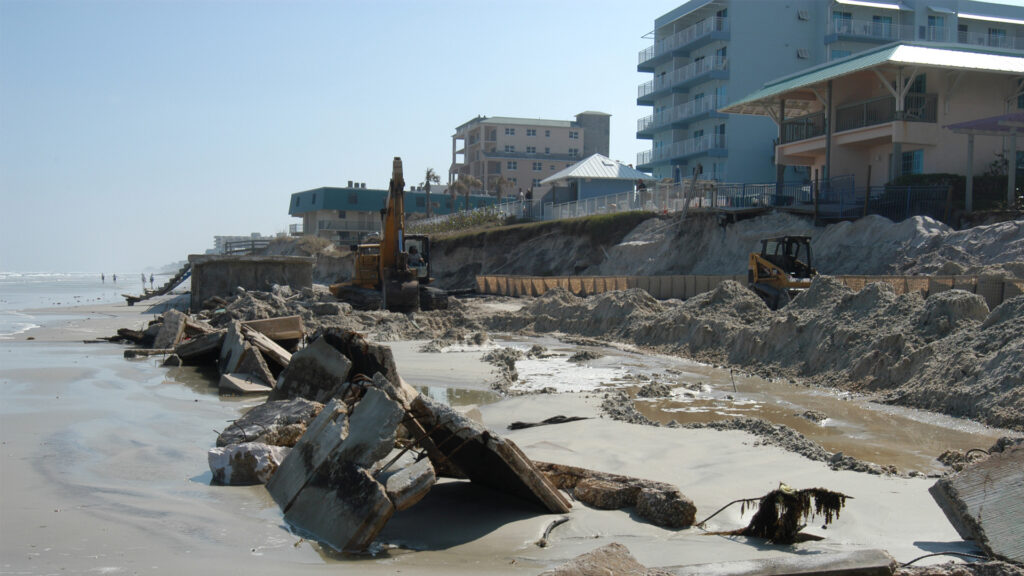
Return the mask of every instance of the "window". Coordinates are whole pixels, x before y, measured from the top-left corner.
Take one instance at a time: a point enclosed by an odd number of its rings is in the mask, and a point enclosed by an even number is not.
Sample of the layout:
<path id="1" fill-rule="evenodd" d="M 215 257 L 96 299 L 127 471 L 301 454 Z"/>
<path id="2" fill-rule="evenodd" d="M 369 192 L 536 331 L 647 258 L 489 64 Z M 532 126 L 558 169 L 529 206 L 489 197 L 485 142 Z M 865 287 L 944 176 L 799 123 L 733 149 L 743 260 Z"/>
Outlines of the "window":
<path id="1" fill-rule="evenodd" d="M 579 148 L 569 148 L 568 152 L 570 157 L 574 158 L 578 156 L 579 152 Z"/>
<path id="2" fill-rule="evenodd" d="M 554 170 L 556 169 L 556 165 L 552 165 L 554 164 L 550 165 L 550 170 Z"/>
<path id="3" fill-rule="evenodd" d="M 988 46 L 1004 47 L 1008 46 L 1006 36 L 1006 30 L 997 28 L 988 28 Z"/>
<path id="4" fill-rule="evenodd" d="M 540 179 L 536 178 L 534 178 L 533 180 L 532 178 L 531 185 L 532 187 L 536 187 L 540 185 Z"/>
<path id="5" fill-rule="evenodd" d="M 513 145 L 505 145 L 504 147 L 504 151 L 507 152 L 514 152 L 515 150 L 515 146 Z"/>
<path id="6" fill-rule="evenodd" d="M 852 13 L 849 12 L 833 11 L 832 16 L 832 22 L 833 32 L 849 34 L 852 30 Z"/>
<path id="7" fill-rule="evenodd" d="M 715 51 L 715 61 L 723 65 L 726 60 L 727 56 L 727 47 L 723 46 Z"/>
<path id="8" fill-rule="evenodd" d="M 358 194 L 353 192 L 354 193 L 349 193 L 348 198 L 348 203 L 353 205 L 358 204 Z"/>
<path id="9" fill-rule="evenodd" d="M 517 168 L 517 161 L 511 160 L 513 161 L 507 161 L 506 168 L 509 170 L 516 170 Z"/>
<path id="10" fill-rule="evenodd" d="M 347 215 L 346 216 L 346 211 L 340 210 L 338 212 L 338 218 L 341 219 L 346 219 Z"/>
<path id="11" fill-rule="evenodd" d="M 531 154 L 535 154 L 536 152 L 536 147 L 532 146 L 527 146 L 526 149 L 526 153 Z"/>
<path id="12" fill-rule="evenodd" d="M 798 48 L 797 51 L 797 58 L 800 59 L 805 59 L 809 58 L 809 50 L 805 48 Z"/>
<path id="13" fill-rule="evenodd" d="M 540 162 L 533 162 L 532 165 L 532 169 L 535 171 L 541 171 L 543 168 L 543 164 Z"/>
<path id="14" fill-rule="evenodd" d="M 294 204 L 297 208 L 300 204 L 300 200 L 302 199 L 298 196 L 297 197 L 296 195 Z"/>
<path id="15" fill-rule="evenodd" d="M 551 133 L 551 131 L 549 130 L 545 130 L 545 137 L 550 137 Z"/>
<path id="16" fill-rule="evenodd" d="M 693 139 L 697 139 L 703 137 L 704 133 L 704 129 L 698 129 L 700 130 L 695 130 L 693 133 Z"/>
<path id="17" fill-rule="evenodd" d="M 958 24 L 958 43 L 968 43 L 968 24 Z"/>
<path id="18" fill-rule="evenodd" d="M 515 134 L 515 129 L 513 128 L 506 127 L 504 130 L 504 134 L 507 136 L 514 136 Z"/>
<path id="19" fill-rule="evenodd" d="M 512 177 L 509 179 L 512 185 L 515 186 L 517 183 L 517 179 L 516 177 Z"/>
<path id="20" fill-rule="evenodd" d="M 315 192 L 312 196 L 312 198 L 311 203 L 314 204 L 316 203 L 316 195 Z"/>
<path id="21" fill-rule="evenodd" d="M 945 21 L 944 16 L 928 15 L 928 22 L 926 39 L 932 41 L 946 41 Z"/>
<path id="22" fill-rule="evenodd" d="M 526 135 L 529 136 L 536 136 L 536 129 L 527 129 L 526 131 Z"/>
<path id="23" fill-rule="evenodd" d="M 579 135 L 578 131 L 569 131 L 569 139 L 579 139 Z"/>
<path id="24" fill-rule="evenodd" d="M 883 38 L 890 38 L 892 34 L 892 16 L 882 16 L 876 15 L 872 17 L 872 36 Z"/>
<path id="25" fill-rule="evenodd" d="M 1017 96 L 1017 108 L 1020 109 L 1024 109 L 1024 93 L 1021 94 Z"/>
<path id="26" fill-rule="evenodd" d="M 851 51 L 849 50 L 832 49 L 830 53 L 830 60 L 834 60 L 846 57 L 851 55 Z"/>
<path id="27" fill-rule="evenodd" d="M 903 152 L 901 156 L 901 161 L 900 174 L 919 174 L 923 173 L 923 150 L 914 150 L 916 151 Z"/>
<path id="28" fill-rule="evenodd" d="M 544 153 L 546 154 L 550 154 L 550 147 L 545 147 L 544 149 Z"/>
<path id="29" fill-rule="evenodd" d="M 720 85 L 716 90 L 716 106 L 724 106 L 728 102 L 727 93 L 727 85 Z"/>

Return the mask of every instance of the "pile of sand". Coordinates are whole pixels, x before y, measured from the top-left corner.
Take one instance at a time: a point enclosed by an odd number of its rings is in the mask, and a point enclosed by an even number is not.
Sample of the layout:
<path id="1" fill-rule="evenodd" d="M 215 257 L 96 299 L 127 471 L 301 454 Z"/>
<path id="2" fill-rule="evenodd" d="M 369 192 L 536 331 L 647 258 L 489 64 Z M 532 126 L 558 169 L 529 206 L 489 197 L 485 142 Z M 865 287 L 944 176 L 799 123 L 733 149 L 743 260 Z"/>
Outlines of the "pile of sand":
<path id="1" fill-rule="evenodd" d="M 982 297 L 956 289 L 923 299 L 917 292 L 898 296 L 888 284 L 872 284 L 857 293 L 828 277 L 818 277 L 809 290 L 780 311 L 772 312 L 746 287 L 731 281 L 689 300 L 660 302 L 640 291 L 611 292 L 582 300 L 565 291 L 553 291 L 533 301 L 518 312 L 500 315 L 489 322 L 491 329 L 506 330 L 513 326 L 527 331 L 581 335 L 648 346 L 663 351 L 718 363 L 727 363 L 772 376 L 798 377 L 824 385 L 873 394 L 881 401 L 967 417 L 995 426 L 1024 429 L 1024 295 L 1010 300 L 990 312 Z"/>

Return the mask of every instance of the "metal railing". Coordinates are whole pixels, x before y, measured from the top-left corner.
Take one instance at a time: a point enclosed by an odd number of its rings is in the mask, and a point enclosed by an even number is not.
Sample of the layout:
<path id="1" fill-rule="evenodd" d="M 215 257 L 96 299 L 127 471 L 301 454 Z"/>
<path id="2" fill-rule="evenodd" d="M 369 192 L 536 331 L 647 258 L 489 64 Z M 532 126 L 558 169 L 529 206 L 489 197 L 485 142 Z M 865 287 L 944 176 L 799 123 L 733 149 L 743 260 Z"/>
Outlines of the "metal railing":
<path id="1" fill-rule="evenodd" d="M 665 90 L 711 72 L 727 70 L 727 57 L 713 56 L 700 59 L 675 70 L 671 74 L 665 73 L 653 79 L 638 86 L 638 98 L 642 98 L 651 94 Z"/>
<path id="2" fill-rule="evenodd" d="M 832 34 L 845 36 L 883 41 L 908 40 L 914 39 L 914 26 L 895 24 L 891 22 L 860 19 L 832 19 L 829 23 L 828 34 Z"/>
<path id="3" fill-rule="evenodd" d="M 836 132 L 885 123 L 897 120 L 934 123 L 937 121 L 937 104 L 938 98 L 936 94 L 928 94 L 912 93 L 907 95 L 904 101 L 904 110 L 899 112 L 895 108 L 895 99 L 889 96 L 864 101 L 838 107 L 836 113 Z"/>
<path id="4" fill-rule="evenodd" d="M 258 251 L 266 248 L 269 245 L 270 239 L 253 239 L 249 240 L 230 241 L 225 243 L 224 248 L 224 254 L 231 255 L 238 255 L 253 254 Z"/>
<path id="5" fill-rule="evenodd" d="M 670 125 L 675 122 L 683 121 L 705 113 L 713 112 L 727 104 L 724 98 L 720 100 L 716 95 L 699 98 L 695 98 L 638 120 L 637 131 L 641 132 L 651 128 L 659 128 Z"/>
<path id="6" fill-rule="evenodd" d="M 537 204 L 513 201 L 465 212 L 416 221 L 416 226 L 441 223 L 456 216 L 471 222 L 482 220 L 473 216 L 496 215 L 506 217 L 551 220 L 633 211 L 645 211 L 662 213 L 715 212 L 729 213 L 776 209 L 806 214 L 816 213 L 824 220 L 856 219 L 867 214 L 878 214 L 897 222 L 916 215 L 926 215 L 939 220 L 945 220 L 949 211 L 948 186 L 888 186 L 872 187 L 865 199 L 865 190 L 857 189 L 852 175 L 840 175 L 829 180 L 807 183 L 786 183 L 779 190 L 775 183 L 726 183 L 710 180 L 687 181 L 655 185 L 649 188 L 568 202 Z"/>
<path id="7" fill-rule="evenodd" d="M 726 136 L 722 134 L 706 134 L 697 137 L 672 143 L 670 146 L 665 146 L 651 150 L 641 152 L 637 154 L 637 164 L 641 165 L 699 154 L 715 149 L 724 149 L 726 145 Z"/>
<path id="8" fill-rule="evenodd" d="M 820 136 L 825 133 L 825 117 L 824 112 L 818 112 L 807 115 L 787 120 L 782 123 L 782 142 L 783 144 Z"/>
<path id="9" fill-rule="evenodd" d="M 696 23 L 680 31 L 674 33 L 658 41 L 638 53 L 638 65 L 639 65 L 683 47 L 715 32 L 727 32 L 729 28 L 728 18 L 711 17 Z"/>
<path id="10" fill-rule="evenodd" d="M 380 222 L 347 222 L 332 220 L 321 220 L 317 222 L 317 230 L 346 231 L 366 232 L 367 233 L 380 232 Z"/>
<path id="11" fill-rule="evenodd" d="M 298 236 L 303 234 L 303 224 L 299 223 L 297 224 L 289 224 L 289 235 L 294 236 Z"/>

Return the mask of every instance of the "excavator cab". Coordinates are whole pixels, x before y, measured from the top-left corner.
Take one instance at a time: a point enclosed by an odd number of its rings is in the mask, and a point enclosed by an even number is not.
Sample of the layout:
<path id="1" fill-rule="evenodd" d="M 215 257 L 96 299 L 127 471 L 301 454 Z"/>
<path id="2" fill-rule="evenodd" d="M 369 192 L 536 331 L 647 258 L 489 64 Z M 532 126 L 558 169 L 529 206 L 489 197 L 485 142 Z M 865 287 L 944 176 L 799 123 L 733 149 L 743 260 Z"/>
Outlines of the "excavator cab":
<path id="1" fill-rule="evenodd" d="M 761 253 L 750 253 L 748 269 L 748 284 L 766 303 L 771 309 L 775 310 L 786 305 L 792 297 L 809 287 L 812 278 L 818 274 L 812 265 L 810 236 L 784 236 L 761 240 Z"/>

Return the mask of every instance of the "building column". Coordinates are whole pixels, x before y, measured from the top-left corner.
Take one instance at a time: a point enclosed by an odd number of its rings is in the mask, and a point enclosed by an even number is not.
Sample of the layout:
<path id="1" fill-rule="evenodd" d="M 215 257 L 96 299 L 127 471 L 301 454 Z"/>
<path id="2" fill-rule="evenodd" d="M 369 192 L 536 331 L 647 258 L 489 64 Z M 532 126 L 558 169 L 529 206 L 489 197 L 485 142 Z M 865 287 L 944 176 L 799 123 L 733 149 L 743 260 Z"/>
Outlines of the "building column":
<path id="1" fill-rule="evenodd" d="M 967 213 L 973 212 L 973 172 L 974 150 L 974 134 L 968 134 L 967 147 L 967 162 L 966 171 L 965 194 L 965 209 Z"/>
<path id="2" fill-rule="evenodd" d="M 1007 188 L 1007 209 L 1013 209 L 1015 197 L 1016 174 L 1017 136 L 1016 129 L 1012 129 L 1009 139 L 1009 150 L 1007 172 L 1007 177 L 1008 181 Z"/>
<path id="3" fill-rule="evenodd" d="M 782 193 L 784 186 L 784 177 L 785 165 L 780 162 L 778 151 L 778 147 L 783 144 L 784 125 L 785 115 L 785 98 L 781 98 L 779 103 L 778 136 L 777 144 L 773 150 L 773 154 L 776 162 L 776 197 Z"/>

